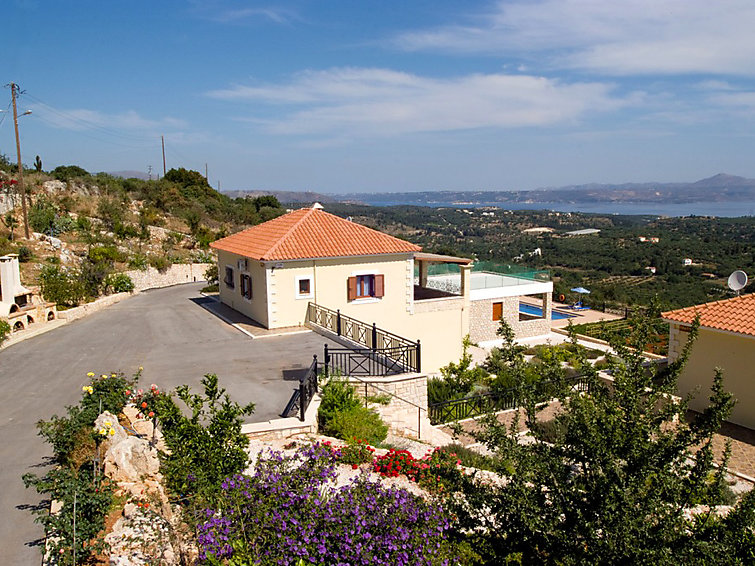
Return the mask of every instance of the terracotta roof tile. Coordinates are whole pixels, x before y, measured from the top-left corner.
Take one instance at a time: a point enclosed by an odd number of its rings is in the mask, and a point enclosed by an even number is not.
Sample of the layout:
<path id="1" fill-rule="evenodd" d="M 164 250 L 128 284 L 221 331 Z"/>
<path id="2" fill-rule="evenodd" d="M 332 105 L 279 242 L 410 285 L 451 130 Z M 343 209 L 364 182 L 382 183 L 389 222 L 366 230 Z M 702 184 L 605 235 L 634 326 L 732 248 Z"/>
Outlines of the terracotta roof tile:
<path id="1" fill-rule="evenodd" d="M 422 250 L 419 246 L 336 216 L 317 208 L 308 208 L 294 211 L 274 219 L 213 242 L 211 248 L 230 252 L 258 260 L 275 261 L 316 258 L 353 256 L 416 252 Z"/>
<path id="2" fill-rule="evenodd" d="M 662 317 L 668 320 L 684 323 L 691 324 L 698 313 L 700 317 L 700 325 L 704 327 L 755 336 L 755 294 L 749 294 L 730 299 L 713 302 L 662 313 Z"/>

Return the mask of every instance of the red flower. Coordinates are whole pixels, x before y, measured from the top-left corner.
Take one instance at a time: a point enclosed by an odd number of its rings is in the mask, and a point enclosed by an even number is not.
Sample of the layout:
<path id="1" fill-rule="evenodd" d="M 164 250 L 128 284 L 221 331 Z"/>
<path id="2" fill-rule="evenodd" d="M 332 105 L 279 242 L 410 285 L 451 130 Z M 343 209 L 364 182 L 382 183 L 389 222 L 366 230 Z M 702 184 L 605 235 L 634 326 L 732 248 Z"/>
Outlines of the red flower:
<path id="1" fill-rule="evenodd" d="M 147 404 L 146 402 L 142 402 L 141 405 L 142 408 L 147 408 Z"/>

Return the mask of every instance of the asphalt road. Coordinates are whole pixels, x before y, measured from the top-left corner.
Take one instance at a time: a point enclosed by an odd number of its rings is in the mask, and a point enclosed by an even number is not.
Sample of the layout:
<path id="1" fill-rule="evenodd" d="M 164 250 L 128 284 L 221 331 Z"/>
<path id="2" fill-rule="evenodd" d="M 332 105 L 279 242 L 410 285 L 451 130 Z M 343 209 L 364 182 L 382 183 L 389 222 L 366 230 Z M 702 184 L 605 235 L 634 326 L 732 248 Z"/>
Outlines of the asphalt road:
<path id="1" fill-rule="evenodd" d="M 36 433 L 36 422 L 64 412 L 66 405 L 77 403 L 90 370 L 98 374 L 122 371 L 130 375 L 143 366 L 142 386 L 155 383 L 164 391 L 185 383 L 197 388 L 204 373 L 216 373 L 232 398 L 242 404 L 256 402 L 256 412 L 248 421 L 275 419 L 283 409 L 296 385 L 297 369 L 308 367 L 314 353 L 321 357 L 325 337 L 311 333 L 253 340 L 208 312 L 198 304 L 200 284 L 189 284 L 143 293 L 83 319 L 14 345 L 0 351 L 0 502 L 0 564 L 20 565 L 41 563 L 41 528 L 34 524 L 27 507 L 41 503 L 35 490 L 26 490 L 21 480 L 23 473 L 44 471 L 45 459 L 52 453 Z"/>

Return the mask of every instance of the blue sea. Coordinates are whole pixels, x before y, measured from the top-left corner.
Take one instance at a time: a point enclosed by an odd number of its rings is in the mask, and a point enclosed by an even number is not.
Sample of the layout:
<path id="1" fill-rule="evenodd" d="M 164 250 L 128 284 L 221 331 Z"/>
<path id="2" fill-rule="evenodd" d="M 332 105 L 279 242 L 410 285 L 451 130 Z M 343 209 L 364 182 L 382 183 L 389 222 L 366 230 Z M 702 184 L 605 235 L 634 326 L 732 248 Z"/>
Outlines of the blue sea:
<path id="1" fill-rule="evenodd" d="M 707 216 L 730 217 L 755 216 L 755 201 L 742 201 L 740 202 L 708 202 L 656 204 L 650 203 L 566 203 L 548 202 L 526 203 L 487 203 L 433 202 L 423 205 L 436 208 L 465 208 L 469 209 L 482 207 L 493 206 L 507 210 L 551 210 L 563 212 L 576 212 L 623 215 L 651 215 L 676 217 L 681 216 Z M 399 201 L 379 202 L 370 202 L 370 198 L 362 198 L 362 202 L 375 206 L 387 206 L 413 204 Z"/>

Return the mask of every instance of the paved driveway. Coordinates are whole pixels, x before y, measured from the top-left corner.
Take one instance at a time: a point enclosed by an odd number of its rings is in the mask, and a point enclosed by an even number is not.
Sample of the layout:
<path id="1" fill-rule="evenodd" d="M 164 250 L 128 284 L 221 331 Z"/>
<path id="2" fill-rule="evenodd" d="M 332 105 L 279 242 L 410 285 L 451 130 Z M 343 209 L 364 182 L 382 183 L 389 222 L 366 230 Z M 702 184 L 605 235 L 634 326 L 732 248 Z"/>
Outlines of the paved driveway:
<path id="1" fill-rule="evenodd" d="M 98 374 L 122 371 L 130 375 L 143 365 L 142 385 L 156 383 L 165 391 L 185 383 L 197 388 L 204 373 L 216 373 L 232 398 L 243 404 L 252 400 L 258 407 L 249 422 L 277 418 L 297 384 L 294 377 L 298 368 L 308 367 L 314 353 L 321 357 L 325 338 L 314 332 L 253 340 L 208 312 L 198 304 L 200 284 L 191 284 L 146 292 L 91 316 L 0 351 L 0 503 L 0 564 L 39 564 L 42 553 L 32 544 L 43 535 L 25 507 L 40 503 L 34 490 L 25 490 L 20 478 L 27 471 L 37 472 L 50 450 L 36 434 L 35 422 L 64 412 L 66 405 L 77 402 L 90 370 Z"/>

